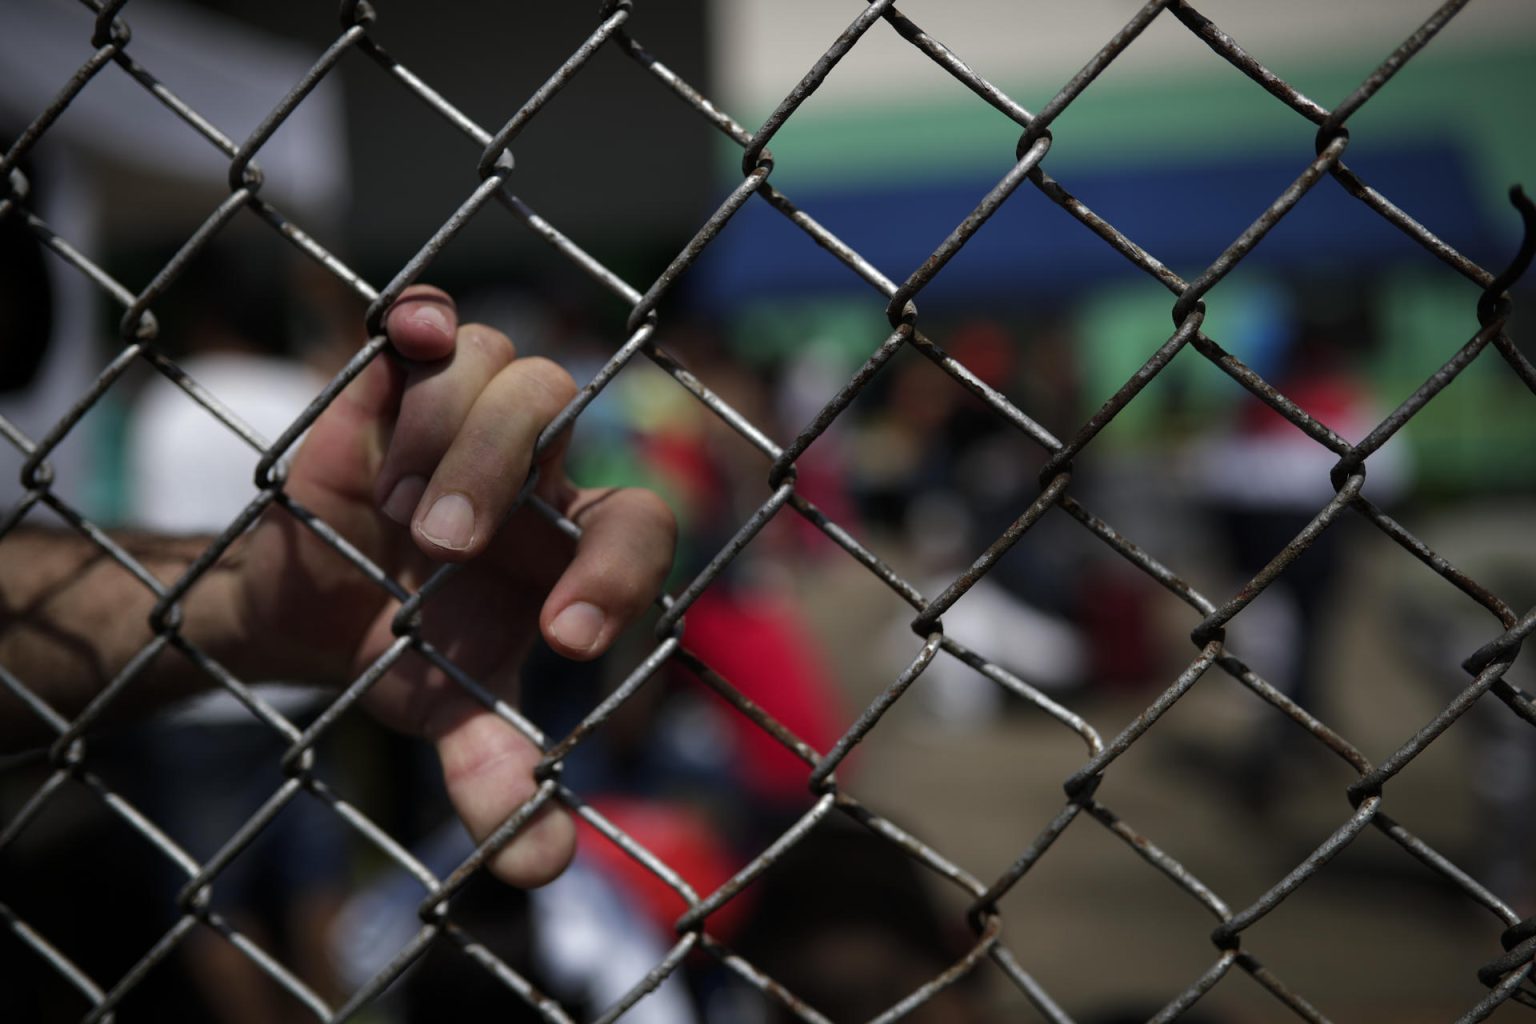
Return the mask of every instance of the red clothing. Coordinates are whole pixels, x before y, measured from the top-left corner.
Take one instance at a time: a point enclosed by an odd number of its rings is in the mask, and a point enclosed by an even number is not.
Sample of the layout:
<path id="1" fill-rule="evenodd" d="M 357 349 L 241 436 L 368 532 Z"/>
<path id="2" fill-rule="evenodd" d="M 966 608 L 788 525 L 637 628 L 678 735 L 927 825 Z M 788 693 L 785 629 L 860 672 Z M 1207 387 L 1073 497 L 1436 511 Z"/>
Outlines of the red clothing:
<path id="1" fill-rule="evenodd" d="M 839 739 L 847 724 L 839 708 L 832 675 L 823 662 L 806 627 L 790 604 L 764 594 L 724 594 L 716 587 L 706 591 L 687 611 L 684 644 L 742 693 L 823 755 Z M 757 797 L 777 804 L 805 797 L 810 767 L 746 717 L 733 711 L 725 716 L 738 757 L 743 784 Z"/>

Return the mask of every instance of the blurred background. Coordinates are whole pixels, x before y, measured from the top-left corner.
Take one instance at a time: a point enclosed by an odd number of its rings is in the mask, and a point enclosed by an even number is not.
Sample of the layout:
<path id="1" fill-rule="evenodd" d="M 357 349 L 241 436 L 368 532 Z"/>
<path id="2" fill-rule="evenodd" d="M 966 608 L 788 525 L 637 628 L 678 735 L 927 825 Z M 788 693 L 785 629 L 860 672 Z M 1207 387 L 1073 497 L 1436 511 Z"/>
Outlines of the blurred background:
<path id="1" fill-rule="evenodd" d="M 1206 333 L 1350 441 L 1360 439 L 1476 333 L 1478 289 L 1326 179 L 1207 298 Z M 1046 170 L 1084 203 L 1188 281 L 1198 275 L 1312 160 L 1315 131 L 1164 13 L 1056 120 Z M 1073 496 L 1219 604 L 1233 594 L 1328 501 L 1333 460 L 1188 348 L 1074 461 Z M 1022 187 L 919 296 L 921 330 L 1055 436 L 1067 439 L 1170 335 L 1173 297 L 1033 188 Z M 905 279 L 1013 165 L 1018 128 L 878 22 L 772 141 L 772 184 L 894 281 Z M 1232 649 L 1376 761 L 1390 754 L 1469 682 L 1458 663 L 1501 630 L 1494 619 L 1359 518 L 1347 514 L 1231 626 Z M 1047 453 L 914 351 L 901 351 L 799 463 L 799 491 L 932 598 L 1034 500 Z M 1275 884 L 1348 817 L 1349 768 L 1230 678 L 1213 672 L 1109 771 L 1097 797 L 1239 909 Z M 1485 268 L 1502 269 L 1520 241 L 1507 187 L 1536 183 L 1536 8 L 1522 0 L 1475 0 L 1353 118 L 1346 163 L 1421 224 Z M 510 191 L 630 285 L 643 292 L 741 179 L 741 149 L 610 44 L 517 137 Z M 663 301 L 657 342 L 778 445 L 787 445 L 889 334 L 883 299 L 765 202 L 745 205 Z M 909 607 L 805 522 L 781 514 L 688 615 L 690 648 L 822 752 L 918 653 Z M 1087 757 L 1076 733 L 952 659 L 940 657 L 838 775 L 851 792 L 986 882 L 1000 875 L 1063 807 L 1061 784 Z M 1189 665 L 1197 616 L 1056 509 L 944 618 L 948 632 L 1114 736 Z M 1476 970 L 1499 953 L 1499 922 L 1371 829 L 1243 939 L 1279 978 L 1336 1021 L 1447 1020 L 1483 997 Z M 964 953 L 966 898 L 857 829 L 826 828 L 711 920 L 711 929 L 837 1021 L 873 1017 Z M 265 199 L 380 289 L 475 189 L 479 148 L 363 55 L 350 52 L 259 153 Z M 809 808 L 806 771 L 675 665 L 571 758 L 566 781 L 709 891 Z M 1079 1021 L 1145 1020 L 1215 961 L 1208 914 L 1084 815 L 1002 901 L 1006 941 L 1026 970 Z M 1364 494 L 1519 612 L 1536 603 L 1536 400 L 1495 352 L 1486 352 L 1370 461 Z M 362 341 L 361 301 L 252 216 L 240 214 L 156 306 L 163 350 L 274 437 Z M 143 288 L 228 193 L 227 159 L 115 67 L 105 68 L 28 154 L 34 211 L 131 290 Z M 234 919 L 329 996 L 346 997 L 413 935 L 420 895 L 316 805 L 282 817 L 217 891 Z M 146 366 L 112 387 L 56 452 L 57 491 L 99 525 L 216 531 L 252 496 L 250 452 L 229 453 L 217 424 Z M 654 486 L 677 508 L 683 532 L 675 585 L 686 585 L 769 494 L 767 457 L 649 364 L 636 360 L 580 419 L 571 461 L 577 481 Z M 478 885 L 454 913 L 568 1005 L 601 1009 L 661 958 L 680 908 L 591 835 L 576 872 L 532 897 Z M 165 875 L 157 855 L 86 795 L 47 814 L 0 855 L 0 899 L 110 986 L 173 921 L 174 879 L 123 893 L 120 874 Z M 1527 916 L 1536 908 L 1536 736 L 1486 699 L 1388 786 L 1386 809 Z M 254 130 L 339 31 L 329 4 L 132 1 L 133 57 L 237 143 Z M 379 3 L 371 38 L 480 126 L 495 132 L 593 29 L 596 6 Z M 424 272 L 482 319 L 588 380 L 625 340 L 626 305 L 492 204 Z M 203 858 L 276 786 L 277 743 L 239 706 L 203 707 L 92 744 L 101 772 Z M 855 3 L 638 2 L 631 35 L 749 131 L 761 123 L 863 6 Z M 1057 4 L 912 0 L 900 9 L 1026 108 L 1037 112 L 1138 8 L 1125 0 Z M 1312 101 L 1334 107 L 1434 11 L 1434 3 L 1210 0 L 1199 10 Z M 0 414 L 36 439 L 72 405 L 111 358 L 119 315 L 81 275 L 50 257 L 30 298 L 50 308 L 37 374 L 0 392 Z M 419 750 L 347 721 L 321 773 L 431 863 L 449 870 L 465 852 Z M 0 0 L 0 135 L 14 140 L 90 54 L 91 11 L 64 0 Z M 154 972 L 123 1009 L 126 1019 L 305 1019 L 216 936 Z M 450 949 L 434 954 L 364 1019 L 436 1020 L 445 1005 L 515 1014 L 518 1000 Z M 528 714 L 561 736 L 642 659 L 648 633 L 590 669 L 539 656 L 526 673 Z M 691 962 L 686 976 L 636 1007 L 634 1020 L 770 1021 L 768 1005 L 717 965 Z M 986 962 L 919 1020 L 1037 1019 L 1004 974 Z M 1234 971 L 1188 1019 L 1243 1022 L 1280 1019 L 1274 998 Z M 17 988 L 22 1020 L 77 1020 L 84 1003 L 41 971 Z M 7 815 L 34 789 L 47 766 L 21 758 L 4 777 Z M 17 500 L 20 453 L 0 449 L 0 503 Z M 1530 287 L 1520 287 L 1511 335 L 1531 355 Z M 313 715 L 316 695 L 283 692 L 285 714 Z M 0 937 L 0 966 L 34 956 Z M 100 905 L 137 928 L 102 929 Z M 251 778 L 250 805 L 228 795 Z"/>

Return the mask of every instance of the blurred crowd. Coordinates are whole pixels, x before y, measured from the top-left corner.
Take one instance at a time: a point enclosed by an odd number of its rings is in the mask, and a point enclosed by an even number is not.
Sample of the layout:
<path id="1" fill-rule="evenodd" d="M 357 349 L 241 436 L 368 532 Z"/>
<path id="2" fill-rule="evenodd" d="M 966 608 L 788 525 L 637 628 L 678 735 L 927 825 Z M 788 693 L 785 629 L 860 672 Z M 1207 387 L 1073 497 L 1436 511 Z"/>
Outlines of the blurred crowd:
<path id="1" fill-rule="evenodd" d="M 933 598 L 966 569 L 1038 497 L 1046 452 L 928 357 L 904 350 L 796 464 L 796 492 Z M 674 659 L 569 755 L 562 781 L 705 896 L 726 882 L 810 809 L 809 765 L 729 705 L 682 661 Z M 1331 455 L 1235 384 L 1217 401 L 1190 398 L 1173 374 L 1143 435 L 1106 434 L 1106 458 L 1082 457 L 1071 492 L 1113 524 L 1140 522 L 1194 561 L 1210 594 L 1231 595 L 1283 549 L 1331 498 Z M 835 1021 L 872 1017 L 959 961 L 973 940 L 961 921 L 940 911 L 932 879 L 890 842 L 833 816 L 709 919 L 708 932 Z M 1043 694 L 1084 702 L 1160 690 L 1188 652 L 1166 639 L 1155 585 L 1061 514 L 1049 514 L 944 616 L 944 630 Z M 827 752 L 861 712 L 863 687 L 840 677 L 829 644 L 857 643 L 869 679 L 892 681 L 920 647 L 904 606 L 871 635 L 842 639 L 805 598 L 844 557 L 833 540 L 791 509 L 780 512 L 687 610 L 684 647 L 738 692 L 819 752 Z M 361 342 L 361 304 L 328 275 L 243 239 L 202 252 L 157 307 L 160 353 L 262 438 L 280 435 Z M 295 968 L 316 994 L 339 1003 L 388 964 L 419 928 L 420 882 L 361 840 L 326 802 L 302 792 L 213 880 L 210 908 L 231 930 Z M 575 867 L 550 886 L 525 894 L 478 879 L 452 902 L 452 919 L 499 958 L 568 1006 L 593 1013 L 617 1000 L 667 955 L 685 902 L 650 871 L 587 826 Z M 693 581 L 768 497 L 768 454 L 662 370 L 641 357 L 578 420 L 570 461 L 582 484 L 641 484 L 661 491 L 678 515 L 682 541 L 671 590 Z M 104 526 L 197 534 L 221 531 L 252 497 L 256 451 L 189 397 L 181 380 L 141 366 L 79 426 L 91 483 L 79 501 Z M 117 979 L 172 926 L 185 876 L 84 797 L 0 851 L 0 900 L 49 932 L 94 978 Z M 91 744 L 92 766 L 199 863 L 217 854 L 282 784 L 279 739 L 235 697 L 219 692 Z M 787 446 L 858 367 L 861 340 L 844 338 L 763 354 L 733 324 L 686 312 L 666 318 L 655 344 L 777 446 Z M 978 380 L 1065 440 L 1107 396 L 1087 385 L 1082 338 L 1064 309 L 1047 316 L 955 309 L 925 319 L 923 329 Z M 1353 565 L 1336 529 L 1323 534 L 1233 628 L 1232 645 L 1288 698 L 1327 720 L 1343 577 Z M 1283 300 L 1231 347 L 1299 406 L 1351 441 L 1365 436 L 1384 408 L 1363 367 L 1377 341 L 1371 324 L 1313 319 Z M 345 720 L 314 769 L 442 878 L 472 852 L 429 763 L 408 743 Z M 271 1023 L 307 1015 L 230 937 L 200 926 L 124 1005 L 123 1019 Z M 516 338 L 521 352 L 551 355 L 584 384 L 616 348 L 612 332 L 584 307 L 532 284 L 515 291 L 469 285 L 461 294 L 466 319 L 486 318 Z M 552 738 L 567 735 L 635 668 L 653 640 L 642 632 L 597 663 L 575 664 L 538 650 L 523 671 L 523 711 Z M 378 1022 L 440 1020 L 442 1005 L 496 1005 L 500 1020 L 534 1018 L 494 977 L 443 940 L 371 1011 Z M 28 237 L 5 220 L 5 404 L 24 400 L 48 342 L 47 280 Z M 769 1021 L 781 1017 L 720 961 L 698 952 L 624 1019 L 644 1022 Z M 912 691 L 934 730 L 986 730 L 1027 703 L 953 658 L 939 657 Z M 1261 814 L 1287 782 L 1287 752 L 1306 737 L 1280 715 L 1254 714 L 1242 755 L 1219 766 L 1238 802 Z M 1477 797 L 1498 820 L 1528 820 L 1535 756 L 1528 736 L 1502 732 L 1490 717 Z M 72 1019 L 79 1002 L 43 970 L 7 981 L 7 1002 L 26 1020 Z M 1507 890 L 1532 900 L 1529 830 L 1505 829 L 1484 866 Z M 1413 499 L 1412 465 L 1392 447 L 1371 458 L 1369 496 L 1389 510 Z M 911 1020 L 963 1023 L 987 1018 L 984 993 L 968 978 L 933 998 Z M 324 707 L 326 693 L 255 679 L 262 699 L 301 727 Z M 40 759 L 19 758 L 0 782 L 7 818 L 48 770 Z M 1464 649 L 1465 637 L 1416 632 L 1430 662 Z M 838 777 L 857 793 L 857 754 Z M 0 964 L 27 956 L 0 939 Z M 158 267 L 163 252 L 130 257 Z M 1149 325 L 1146 352 L 1164 339 Z"/>

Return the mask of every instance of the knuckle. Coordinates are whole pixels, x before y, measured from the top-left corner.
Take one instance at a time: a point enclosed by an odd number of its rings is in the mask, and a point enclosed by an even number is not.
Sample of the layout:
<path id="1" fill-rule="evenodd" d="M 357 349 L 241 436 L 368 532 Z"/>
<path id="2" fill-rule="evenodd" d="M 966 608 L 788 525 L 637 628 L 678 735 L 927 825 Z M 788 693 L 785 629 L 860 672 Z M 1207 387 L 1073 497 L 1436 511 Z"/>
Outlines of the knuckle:
<path id="1" fill-rule="evenodd" d="M 635 488 L 630 491 L 638 515 L 645 517 L 655 530 L 671 542 L 675 541 L 678 529 L 676 516 L 672 508 L 655 492 L 645 489 Z"/>
<path id="2" fill-rule="evenodd" d="M 643 549 L 649 557 L 649 574 L 655 580 L 646 584 L 650 592 L 645 594 L 645 601 L 652 597 L 671 568 L 678 532 L 676 515 L 670 506 L 655 492 L 639 488 L 630 488 L 621 493 L 626 515 L 636 535 L 644 539 Z"/>
<path id="3" fill-rule="evenodd" d="M 515 345 L 506 334 L 485 324 L 472 323 L 463 325 L 459 328 L 458 341 L 459 347 L 471 350 L 477 358 L 493 368 L 493 372 L 511 363 L 516 354 Z"/>
<path id="4" fill-rule="evenodd" d="M 564 408 L 576 396 L 578 389 L 573 378 L 562 366 L 545 357 L 533 356 L 518 361 L 517 365 L 527 381 L 537 387 L 546 400 L 551 416 Z"/>

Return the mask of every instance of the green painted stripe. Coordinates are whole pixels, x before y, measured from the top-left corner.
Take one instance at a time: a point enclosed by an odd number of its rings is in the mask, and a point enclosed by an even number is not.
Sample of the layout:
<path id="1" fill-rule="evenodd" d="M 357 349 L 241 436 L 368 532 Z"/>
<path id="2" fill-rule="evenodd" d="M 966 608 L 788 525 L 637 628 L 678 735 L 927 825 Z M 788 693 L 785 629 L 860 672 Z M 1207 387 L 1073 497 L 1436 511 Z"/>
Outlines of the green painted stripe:
<path id="1" fill-rule="evenodd" d="M 1072 168 L 1114 160 L 1143 165 L 1260 149 L 1310 152 L 1316 128 L 1214 56 L 1194 68 L 1160 77 L 1117 75 L 1113 66 L 1065 111 L 1053 127 L 1054 147 L 1045 165 L 1064 179 Z M 775 182 L 792 194 L 795 187 L 844 187 L 872 180 L 894 184 L 983 172 L 1000 175 L 1012 162 L 1018 127 L 957 84 L 945 94 L 900 106 L 840 107 L 811 98 L 774 139 Z M 1408 139 L 1421 132 L 1467 144 L 1483 192 L 1501 207 L 1507 186 L 1520 179 L 1536 185 L 1536 132 L 1532 131 L 1532 101 L 1536 99 L 1536 46 L 1524 41 L 1493 52 L 1425 51 L 1404 68 L 1349 122 L 1354 137 Z M 1371 58 L 1297 68 L 1275 68 L 1315 101 L 1331 107 L 1350 94 L 1375 65 Z M 1008 92 L 1031 109 L 1040 109 L 1049 98 L 1048 87 L 1009 88 Z M 731 174 L 739 168 L 740 149 L 723 145 L 721 158 Z"/>

